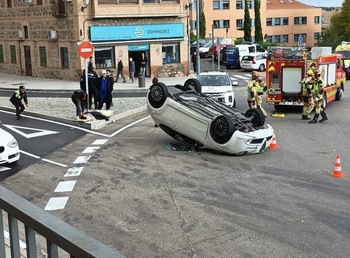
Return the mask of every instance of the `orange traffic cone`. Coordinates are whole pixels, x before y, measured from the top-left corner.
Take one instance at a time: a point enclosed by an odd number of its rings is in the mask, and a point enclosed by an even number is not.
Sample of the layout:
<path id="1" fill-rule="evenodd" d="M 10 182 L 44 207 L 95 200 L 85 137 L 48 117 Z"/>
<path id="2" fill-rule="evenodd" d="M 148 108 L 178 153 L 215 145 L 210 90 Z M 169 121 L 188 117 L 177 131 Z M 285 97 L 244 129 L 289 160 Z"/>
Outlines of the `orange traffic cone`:
<path id="1" fill-rule="evenodd" d="M 274 135 L 272 139 L 272 141 L 269 147 L 270 149 L 274 150 L 275 149 L 279 149 L 280 148 L 276 141 L 276 136 Z"/>
<path id="2" fill-rule="evenodd" d="M 340 155 L 338 155 L 340 154 L 336 155 L 336 161 L 334 165 L 334 170 L 332 174 L 330 176 L 338 178 L 344 178 L 346 175 L 342 172 L 340 160 Z"/>

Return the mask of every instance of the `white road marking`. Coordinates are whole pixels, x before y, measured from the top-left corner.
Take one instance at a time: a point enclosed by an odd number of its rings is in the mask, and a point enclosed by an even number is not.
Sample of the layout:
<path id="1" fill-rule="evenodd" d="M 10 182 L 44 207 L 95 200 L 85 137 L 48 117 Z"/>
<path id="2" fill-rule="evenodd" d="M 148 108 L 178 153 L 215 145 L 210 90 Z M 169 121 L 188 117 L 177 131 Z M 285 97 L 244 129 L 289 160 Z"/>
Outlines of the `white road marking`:
<path id="1" fill-rule="evenodd" d="M 54 197 L 50 198 L 44 210 L 55 210 L 64 209 L 65 206 L 67 202 L 69 197 Z"/>
<path id="2" fill-rule="evenodd" d="M 34 158 L 42 160 L 42 161 L 57 165 L 63 167 L 67 167 L 67 165 L 63 164 L 57 162 L 42 158 L 39 156 L 26 152 L 22 150 L 20 150 L 21 153 Z"/>
<path id="3" fill-rule="evenodd" d="M 59 183 L 54 191 L 55 192 L 68 192 L 72 191 L 77 181 L 75 180 L 73 181 L 67 181 L 59 182 Z"/>
<path id="4" fill-rule="evenodd" d="M 112 137 L 113 137 L 123 131 L 132 126 L 145 120 L 151 117 L 152 116 L 149 116 L 145 117 L 134 122 L 128 125 L 121 128 L 109 136 Z"/>
<path id="5" fill-rule="evenodd" d="M 243 79 L 245 80 L 251 76 L 249 76 L 235 75 L 233 75 L 233 77 Z"/>
<path id="6" fill-rule="evenodd" d="M 97 139 L 99 140 L 95 140 L 92 144 L 93 145 L 101 145 L 105 144 L 108 140 L 109 139 Z"/>
<path id="7" fill-rule="evenodd" d="M 78 156 L 74 162 L 72 163 L 75 164 L 87 163 L 88 161 L 91 157 L 92 156 Z"/>
<path id="8" fill-rule="evenodd" d="M 23 136 L 28 139 L 28 138 L 32 138 L 44 136 L 53 134 L 57 134 L 60 132 L 41 129 L 26 127 L 10 125 L 3 124 L 4 126 L 13 131 Z M 35 133 L 26 133 L 22 131 L 18 130 L 18 129 L 29 130 L 34 131 L 38 131 Z"/>
<path id="9" fill-rule="evenodd" d="M 12 169 L 4 166 L 0 166 L 0 172 L 4 172 L 5 171 L 10 170 Z"/>
<path id="10" fill-rule="evenodd" d="M 88 147 L 81 153 L 88 154 L 95 153 L 100 147 Z"/>
<path id="11" fill-rule="evenodd" d="M 80 175 L 84 167 L 73 167 L 68 169 L 66 174 L 63 176 L 66 177 L 80 176 Z"/>

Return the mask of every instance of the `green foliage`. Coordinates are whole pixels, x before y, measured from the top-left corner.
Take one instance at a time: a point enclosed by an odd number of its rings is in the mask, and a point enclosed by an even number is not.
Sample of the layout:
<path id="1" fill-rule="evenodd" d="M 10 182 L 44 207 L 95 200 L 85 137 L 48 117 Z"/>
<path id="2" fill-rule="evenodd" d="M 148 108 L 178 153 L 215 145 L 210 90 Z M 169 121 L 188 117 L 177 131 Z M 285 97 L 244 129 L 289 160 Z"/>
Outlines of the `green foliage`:
<path id="1" fill-rule="evenodd" d="M 340 41 L 350 41 L 350 0 L 345 0 L 342 5 L 342 7 L 339 12 L 335 13 L 332 17 L 331 19 L 331 23 L 329 27 L 323 30 L 322 35 L 322 39 L 316 44 L 319 46 L 332 46 L 333 50 L 334 49 L 342 42 Z"/>
<path id="2" fill-rule="evenodd" d="M 255 40 L 257 43 L 261 43 L 263 42 L 263 38 L 261 22 L 260 7 L 260 0 L 254 0 L 254 4 L 255 18 Z"/>
<path id="3" fill-rule="evenodd" d="M 206 36 L 206 21 L 203 8 L 204 2 L 203 0 L 201 0 L 200 2 L 199 0 L 200 7 L 199 5 L 200 10 L 199 17 L 200 22 L 200 26 L 199 30 L 200 38 L 205 38 Z"/>
<path id="4" fill-rule="evenodd" d="M 252 41 L 251 30 L 251 21 L 248 6 L 247 0 L 245 0 L 244 20 L 244 40 L 250 42 Z"/>
<path id="5" fill-rule="evenodd" d="M 190 43 L 192 43 L 196 41 L 197 40 L 197 36 L 192 32 L 190 34 Z"/>

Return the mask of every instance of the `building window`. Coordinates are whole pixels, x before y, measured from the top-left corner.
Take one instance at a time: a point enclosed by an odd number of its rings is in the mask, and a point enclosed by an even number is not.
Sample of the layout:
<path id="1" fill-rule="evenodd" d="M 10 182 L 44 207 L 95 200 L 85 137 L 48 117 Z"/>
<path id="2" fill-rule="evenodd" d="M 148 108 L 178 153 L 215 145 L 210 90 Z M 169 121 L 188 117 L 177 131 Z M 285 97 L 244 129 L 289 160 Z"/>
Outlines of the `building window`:
<path id="1" fill-rule="evenodd" d="M 321 22 L 321 17 L 319 16 L 315 16 L 314 19 L 314 23 L 316 24 L 320 24 Z"/>
<path id="2" fill-rule="evenodd" d="M 213 1 L 213 10 L 219 10 L 220 8 L 220 2 L 218 1 Z"/>
<path id="3" fill-rule="evenodd" d="M 113 47 L 98 47 L 100 48 L 95 48 L 95 60 L 96 68 L 110 68 L 115 67 L 115 48 Z"/>
<path id="4" fill-rule="evenodd" d="M 223 20 L 223 28 L 230 28 L 230 20 Z"/>
<path id="5" fill-rule="evenodd" d="M 272 26 L 272 18 L 267 18 L 266 21 L 266 26 Z"/>
<path id="6" fill-rule="evenodd" d="M 237 19 L 236 22 L 236 27 L 238 28 L 242 28 L 243 26 L 243 20 L 241 19 Z"/>
<path id="7" fill-rule="evenodd" d="M 248 9 L 253 9 L 253 6 L 252 1 L 247 1 Z"/>
<path id="8" fill-rule="evenodd" d="M 272 43 L 272 36 L 268 36 L 266 40 L 268 43 Z"/>
<path id="9" fill-rule="evenodd" d="M 45 67 L 47 67 L 47 62 L 46 51 L 46 47 L 41 47 L 43 46 L 39 47 L 40 62 L 40 66 Z"/>
<path id="10" fill-rule="evenodd" d="M 280 26 L 281 25 L 280 20 L 280 18 L 275 18 L 274 21 L 274 25 L 276 26 Z"/>
<path id="11" fill-rule="evenodd" d="M 4 63 L 3 49 L 3 45 L 0 45 L 0 63 Z"/>
<path id="12" fill-rule="evenodd" d="M 227 1 L 223 1 L 223 9 L 228 9 L 226 10 L 230 9 L 230 4 L 229 3 L 231 2 Z"/>
<path id="13" fill-rule="evenodd" d="M 305 24 L 303 25 L 307 24 L 307 17 L 294 17 L 294 24 L 296 25 L 300 25 Z"/>
<path id="14" fill-rule="evenodd" d="M 118 0 L 120 1 L 116 0 L 98 0 L 98 4 L 124 4 L 122 3 L 137 4 L 138 2 L 138 0 Z M 158 0 L 157 1 L 155 0 L 146 0 L 142 2 L 147 3 L 155 3 L 157 2 L 158 4 Z"/>
<path id="15" fill-rule="evenodd" d="M 214 20 L 213 23 L 214 28 L 220 28 L 220 21 L 218 20 Z"/>
<path id="16" fill-rule="evenodd" d="M 163 64 L 176 63 L 180 63 L 180 58 L 179 43 L 175 43 L 177 44 L 163 44 L 162 47 L 162 52 Z"/>
<path id="17" fill-rule="evenodd" d="M 38 6 L 39 5 L 43 5 L 43 0 L 36 0 Z"/>
<path id="18" fill-rule="evenodd" d="M 281 38 L 280 35 L 276 35 L 274 38 L 274 43 L 280 43 L 281 42 Z"/>
<path id="19" fill-rule="evenodd" d="M 288 43 L 289 39 L 288 35 L 282 35 L 282 39 L 281 42 L 284 43 Z"/>
<path id="20" fill-rule="evenodd" d="M 241 1 L 236 1 L 236 9 L 243 9 L 243 2 Z"/>
<path id="21" fill-rule="evenodd" d="M 24 34 L 24 38 L 27 39 L 29 38 L 28 26 L 23 26 Z"/>
<path id="22" fill-rule="evenodd" d="M 17 63 L 16 56 L 16 46 L 14 45 L 10 45 L 10 52 L 11 62 L 12 64 L 16 64 Z"/>
<path id="23" fill-rule="evenodd" d="M 8 8 L 12 8 L 12 0 L 7 0 L 7 6 Z"/>
<path id="24" fill-rule="evenodd" d="M 316 32 L 315 34 L 314 32 L 314 39 L 315 41 L 319 41 L 321 37 L 321 33 L 320 32 Z"/>
<path id="25" fill-rule="evenodd" d="M 294 34 L 294 42 L 298 43 L 299 41 L 299 37 L 302 37 L 304 39 L 302 40 L 304 44 L 306 41 L 306 34 L 305 33 L 303 34 Z"/>
<path id="26" fill-rule="evenodd" d="M 60 51 L 61 63 L 61 67 L 64 68 L 69 68 L 68 50 L 68 48 L 66 47 L 60 47 Z"/>
<path id="27" fill-rule="evenodd" d="M 282 25 L 289 25 L 289 19 L 287 17 L 283 17 L 282 20 Z"/>

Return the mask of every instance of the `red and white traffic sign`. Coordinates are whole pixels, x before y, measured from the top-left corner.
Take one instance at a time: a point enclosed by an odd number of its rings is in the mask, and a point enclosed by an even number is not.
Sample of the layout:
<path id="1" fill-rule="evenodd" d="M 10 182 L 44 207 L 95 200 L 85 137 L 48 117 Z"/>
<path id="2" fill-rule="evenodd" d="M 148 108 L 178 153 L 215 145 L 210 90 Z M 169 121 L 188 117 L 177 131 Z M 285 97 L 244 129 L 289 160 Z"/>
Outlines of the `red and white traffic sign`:
<path id="1" fill-rule="evenodd" d="M 80 56 L 86 59 L 93 55 L 94 49 L 93 45 L 89 42 L 87 41 L 85 41 L 81 43 L 78 47 L 78 51 Z"/>

